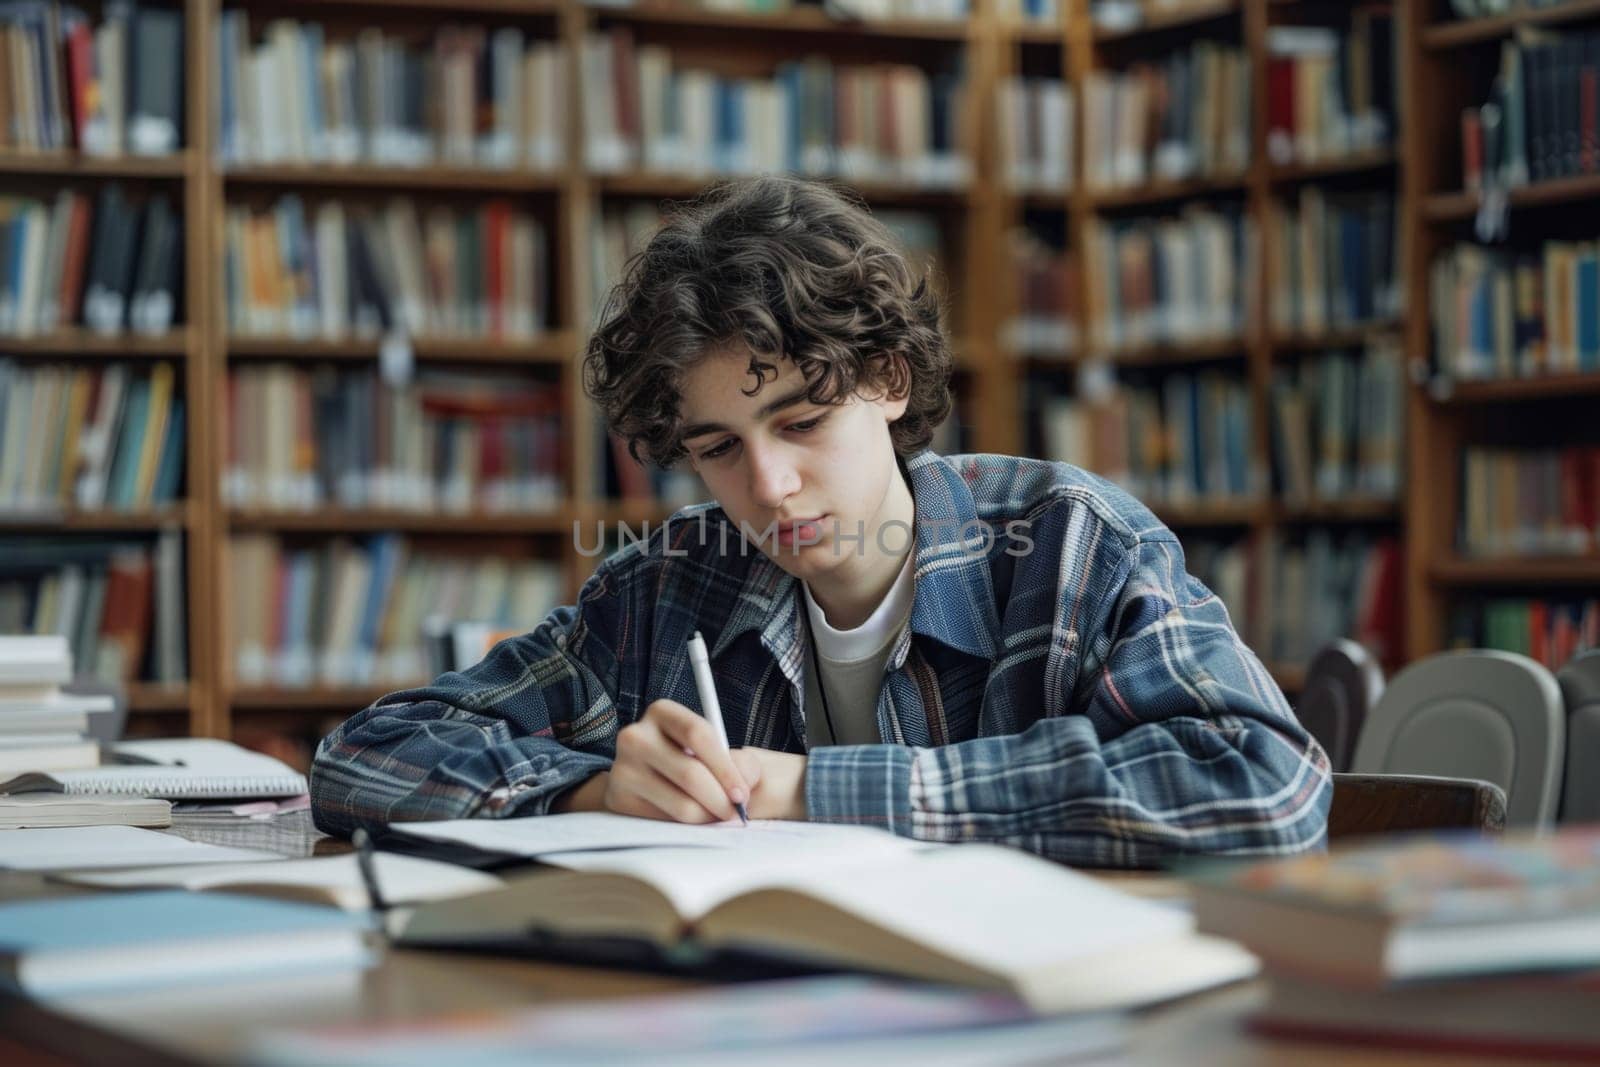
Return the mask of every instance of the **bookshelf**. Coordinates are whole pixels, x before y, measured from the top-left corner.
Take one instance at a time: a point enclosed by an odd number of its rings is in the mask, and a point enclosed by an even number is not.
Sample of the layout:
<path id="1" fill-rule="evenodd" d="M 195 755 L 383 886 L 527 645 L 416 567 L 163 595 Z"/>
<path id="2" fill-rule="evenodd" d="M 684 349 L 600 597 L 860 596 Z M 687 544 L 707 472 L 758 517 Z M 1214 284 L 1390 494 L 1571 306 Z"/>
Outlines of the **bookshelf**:
<path id="1" fill-rule="evenodd" d="M 1473 571 L 1444 565 L 1454 518 L 1440 518 L 1430 486 L 1443 485 L 1459 407 L 1496 405 L 1540 383 L 1462 383 L 1446 403 L 1406 389 L 1409 465 L 1399 497 L 1347 492 L 1335 499 L 1277 500 L 1270 494 L 1272 389 L 1278 372 L 1395 337 L 1413 362 L 1427 347 L 1425 314 L 1305 329 L 1274 326 L 1267 286 L 1283 269 L 1270 248 L 1237 261 L 1238 328 L 1106 345 L 1095 338 L 1108 313 L 1094 302 L 1087 251 L 1095 232 L 1211 207 L 1260 232 L 1276 204 L 1297 205 L 1301 190 L 1397 192 L 1396 222 L 1410 246 L 1403 279 L 1408 308 L 1425 308 L 1428 251 L 1471 219 L 1477 207 L 1457 193 L 1441 170 L 1454 117 L 1429 95 L 1446 80 L 1456 50 L 1496 40 L 1532 14 L 1457 26 L 1420 1 L 1395 0 L 1402 112 L 1425 120 L 1401 123 L 1394 144 L 1308 160 L 1270 161 L 1265 94 L 1249 92 L 1247 164 L 1100 188 L 1085 179 L 1086 97 L 1091 76 L 1215 40 L 1238 52 L 1253 87 L 1267 85 L 1269 36 L 1275 26 L 1341 26 L 1339 5 L 1252 0 L 1202 1 L 1116 29 L 1093 24 L 1089 0 L 1061 0 L 1059 19 L 1043 24 L 1001 14 L 992 0 L 976 0 L 968 19 L 840 23 L 813 9 L 751 15 L 654 2 L 592 8 L 574 0 L 362 0 L 265 6 L 257 0 L 166 0 L 184 19 L 183 139 L 179 151 L 156 159 L 0 150 L 0 188 L 33 194 L 59 180 L 91 191 L 113 180 L 175 196 L 184 222 L 182 319 L 162 335 L 105 337 L 76 328 L 0 342 L 0 357 L 35 363 L 175 362 L 190 407 L 182 504 L 148 511 L 43 514 L 0 526 L 6 533 L 183 532 L 189 678 L 182 684 L 137 683 L 132 690 L 135 718 L 169 727 L 184 715 L 192 733 L 228 736 L 236 725 L 304 727 L 350 712 L 392 686 L 317 683 L 294 687 L 233 681 L 229 539 L 268 536 L 299 552 L 393 532 L 432 552 L 543 558 L 559 564 L 570 596 L 594 564 L 573 545 L 572 522 L 637 524 L 662 518 L 663 508 L 599 492 L 607 457 L 579 380 L 579 360 L 594 298 L 592 231 L 611 209 L 693 196 L 711 177 L 629 165 L 595 167 L 587 157 L 582 54 L 588 35 L 624 29 L 637 44 L 663 45 L 681 62 L 731 78 L 768 79 L 780 64 L 817 54 L 836 64 L 900 63 L 936 76 L 960 69 L 969 176 L 936 188 L 884 177 L 846 181 L 878 209 L 918 213 L 937 221 L 958 358 L 957 395 L 973 448 L 1013 453 L 1032 447 L 1029 393 L 1041 385 L 1074 396 L 1087 374 L 1160 386 L 1171 375 L 1222 375 L 1245 389 L 1244 463 L 1255 490 L 1239 498 L 1154 500 L 1156 511 L 1186 539 L 1264 559 L 1269 543 L 1299 544 L 1312 533 L 1406 536 L 1405 585 L 1413 612 L 1403 657 L 1443 647 L 1444 586 Z M 221 488 L 230 445 L 225 397 L 231 373 L 258 367 L 359 374 L 384 366 L 380 337 L 231 331 L 224 264 L 231 207 L 268 211 L 291 196 L 312 215 L 321 203 L 382 204 L 397 198 L 463 212 L 499 200 L 541 222 L 548 248 L 546 323 L 523 340 L 414 334 L 408 341 L 417 374 L 506 375 L 555 384 L 561 400 L 563 494 L 553 507 L 527 512 L 352 507 L 338 501 L 294 510 L 229 504 Z M 488 166 L 455 161 L 309 163 L 223 159 L 212 106 L 223 94 L 211 44 L 231 12 L 257 46 L 275 17 L 326 25 L 327 41 L 348 41 L 361 26 L 377 26 L 402 48 L 423 49 L 449 24 L 521 29 L 527 44 L 552 41 L 565 62 L 559 161 Z M 1019 188 L 1002 173 L 996 98 L 1011 77 L 1059 81 L 1072 95 L 1070 181 Z M 1071 318 L 1069 330 L 1020 352 L 1006 333 L 1018 294 L 993 280 L 1013 276 L 1011 237 L 1020 230 L 1049 235 L 1044 280 Z M 1577 201 L 1600 187 L 1584 178 L 1568 189 L 1519 190 L 1512 207 Z M 1273 673 L 1291 690 L 1304 679 L 1300 663 L 1272 659 Z M 1591 387 L 1588 378 L 1548 384 L 1560 396 Z M 1592 560 L 1564 574 L 1592 574 Z M 1256 563 L 1247 586 L 1264 584 Z"/>

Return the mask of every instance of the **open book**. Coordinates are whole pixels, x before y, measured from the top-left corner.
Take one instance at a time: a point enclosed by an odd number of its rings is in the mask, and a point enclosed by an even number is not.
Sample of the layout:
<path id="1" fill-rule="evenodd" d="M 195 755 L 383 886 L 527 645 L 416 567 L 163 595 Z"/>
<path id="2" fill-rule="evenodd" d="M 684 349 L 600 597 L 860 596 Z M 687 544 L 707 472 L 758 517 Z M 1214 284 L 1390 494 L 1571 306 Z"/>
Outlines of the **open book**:
<path id="1" fill-rule="evenodd" d="M 856 969 L 1014 992 L 1036 1010 L 1049 1012 L 1109 1009 L 1155 1002 L 1252 975 L 1257 961 L 1233 944 L 1194 935 L 1190 917 L 1180 909 L 1131 897 L 1091 878 L 1014 850 L 985 845 L 960 845 L 923 850 L 799 847 L 786 851 L 703 848 L 645 848 L 546 855 L 546 861 L 569 869 L 521 877 L 501 889 L 424 904 L 391 915 L 391 933 L 403 944 L 494 947 L 528 941 L 619 939 L 652 945 L 664 959 L 707 958 L 722 950 L 779 957 L 826 967 Z"/>

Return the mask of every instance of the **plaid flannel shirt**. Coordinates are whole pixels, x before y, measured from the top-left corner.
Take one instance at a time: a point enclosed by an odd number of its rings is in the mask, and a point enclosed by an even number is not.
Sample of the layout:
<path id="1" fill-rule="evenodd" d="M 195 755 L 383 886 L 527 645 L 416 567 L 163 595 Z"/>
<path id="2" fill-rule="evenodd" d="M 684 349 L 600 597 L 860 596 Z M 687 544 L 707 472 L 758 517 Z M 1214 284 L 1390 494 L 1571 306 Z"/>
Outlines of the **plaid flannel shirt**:
<path id="1" fill-rule="evenodd" d="M 1269 673 L 1237 635 L 1219 598 L 1186 572 L 1180 542 L 1144 506 L 1105 480 L 1069 465 L 996 455 L 941 457 L 926 451 L 906 462 L 915 501 L 915 594 L 911 619 L 892 650 L 876 706 L 882 744 L 812 748 L 807 759 L 805 798 L 811 820 L 872 825 L 928 841 L 995 841 L 1082 866 L 1146 866 L 1177 853 L 1283 854 L 1323 846 L 1331 794 L 1328 758 L 1295 718 Z M 612 764 L 617 734 L 659 697 L 698 707 L 685 641 L 698 628 L 707 638 L 731 744 L 805 753 L 804 672 L 809 642 L 797 581 L 747 543 L 716 504 L 680 510 L 660 531 L 604 560 L 573 606 L 560 607 L 532 632 L 500 643 L 479 664 L 421 688 L 387 695 L 340 726 L 320 744 L 311 775 L 315 821 L 331 833 L 393 821 L 543 815 L 554 798 Z"/>

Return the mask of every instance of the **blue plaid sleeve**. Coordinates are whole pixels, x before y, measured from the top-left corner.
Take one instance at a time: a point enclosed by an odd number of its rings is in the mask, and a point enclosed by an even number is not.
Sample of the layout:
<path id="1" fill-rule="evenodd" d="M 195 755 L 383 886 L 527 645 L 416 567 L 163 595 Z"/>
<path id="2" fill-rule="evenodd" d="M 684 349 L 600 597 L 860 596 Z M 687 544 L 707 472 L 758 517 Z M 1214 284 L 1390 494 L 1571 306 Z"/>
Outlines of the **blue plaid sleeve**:
<path id="1" fill-rule="evenodd" d="M 1040 719 L 1019 733 L 920 749 L 888 745 L 823 748 L 811 752 L 805 789 L 811 819 L 878 825 L 904 835 L 936 841 L 986 841 L 1014 845 L 1058 860 L 1088 866 L 1149 866 L 1177 853 L 1281 854 L 1322 846 L 1331 791 L 1327 757 L 1294 718 L 1279 688 L 1236 633 L 1219 599 L 1185 571 L 1180 545 L 1169 536 L 1122 547 L 1084 565 L 1115 567 L 1119 577 L 1081 631 L 1088 643 L 1067 714 Z M 1063 582 L 1057 623 L 1063 633 L 1079 607 L 1070 595 L 1077 582 Z"/>
<path id="2" fill-rule="evenodd" d="M 313 814 L 319 829 L 346 836 L 357 826 L 377 827 L 396 821 L 545 814 L 557 796 L 612 764 L 618 720 L 612 696 L 617 660 L 606 638 L 620 610 L 603 570 L 588 582 L 577 606 L 557 608 L 535 631 L 497 643 L 483 661 L 464 671 L 445 674 L 428 687 L 389 694 L 345 722 L 321 741 L 310 776 Z"/>

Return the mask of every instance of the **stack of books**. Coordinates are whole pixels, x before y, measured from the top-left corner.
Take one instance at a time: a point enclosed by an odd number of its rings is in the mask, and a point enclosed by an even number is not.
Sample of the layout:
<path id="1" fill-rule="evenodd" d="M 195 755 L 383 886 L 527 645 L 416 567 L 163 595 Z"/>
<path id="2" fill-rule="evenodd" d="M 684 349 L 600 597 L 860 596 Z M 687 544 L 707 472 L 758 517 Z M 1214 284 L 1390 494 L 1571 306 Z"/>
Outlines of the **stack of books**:
<path id="1" fill-rule="evenodd" d="M 1591 1059 L 1600 1054 L 1594 1011 L 1600 994 L 1600 830 L 1589 826 L 1549 834 L 1492 838 L 1468 834 L 1388 841 L 1333 853 L 1244 866 L 1195 870 L 1195 917 L 1200 931 L 1239 940 L 1264 961 L 1271 991 L 1256 1026 L 1269 1033 L 1422 1049 L 1505 1054 L 1525 1060 L 1552 1056 Z"/>
<path id="2" fill-rule="evenodd" d="M 57 635 L 41 636 L 0 636 L 0 775 L 26 771 L 71 770 L 99 765 L 99 745 L 88 738 L 90 713 L 112 711 L 113 700 L 108 696 L 78 696 L 63 693 L 60 687 L 72 678 L 72 660 L 66 638 Z"/>

